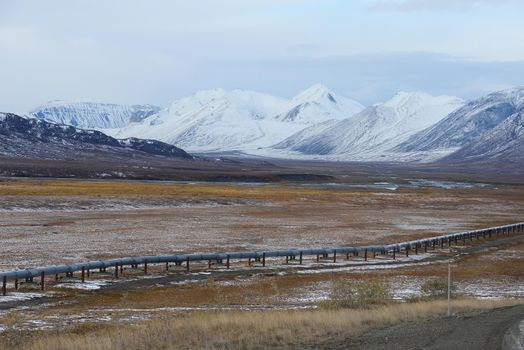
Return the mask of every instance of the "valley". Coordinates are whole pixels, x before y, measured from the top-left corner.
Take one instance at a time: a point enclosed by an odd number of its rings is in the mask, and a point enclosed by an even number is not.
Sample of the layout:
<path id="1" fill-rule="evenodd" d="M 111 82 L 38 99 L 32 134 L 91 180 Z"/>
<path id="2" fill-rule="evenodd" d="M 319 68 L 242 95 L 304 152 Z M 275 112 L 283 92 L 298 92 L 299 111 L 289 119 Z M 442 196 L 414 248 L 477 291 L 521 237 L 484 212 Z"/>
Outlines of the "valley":
<path id="1" fill-rule="evenodd" d="M 264 350 L 269 349 L 524 350 L 524 49 L 522 40 L 524 1 L 465 0 L 257 1 L 223 0 L 175 1 L 134 1 L 0 0 L 0 319 L 0 350 Z"/>
<path id="2" fill-rule="evenodd" d="M 524 192 L 521 184 L 468 183 L 419 181 L 417 187 L 402 187 L 402 181 L 393 180 L 400 186 L 396 189 L 375 186 L 331 188 L 320 183 L 292 183 L 242 184 L 22 179 L 6 179 L 0 182 L 1 212 L 5 214 L 0 230 L 0 237 L 4 243 L 1 258 L 1 270 L 129 256 L 203 252 L 238 251 L 379 244 L 521 221 L 524 214 Z M 293 264 L 287 266 L 277 259 L 270 259 L 266 268 L 233 260 L 231 271 L 218 264 L 210 270 L 203 264 L 193 264 L 191 273 L 173 265 L 167 276 L 162 265 L 150 265 L 148 276 L 143 276 L 143 270 L 125 269 L 119 281 L 110 273 L 93 272 L 84 285 L 77 278 L 61 278 L 59 282 L 48 281 L 46 291 L 41 292 L 37 283 L 21 283 L 19 292 L 10 291 L 5 300 L 0 297 L 0 324 L 6 326 L 13 314 L 18 314 L 20 331 L 28 332 L 90 324 L 151 322 L 157 320 L 190 316 L 192 312 L 317 309 L 319 302 L 328 297 L 334 280 L 379 278 L 387 281 L 394 300 L 404 301 L 421 297 L 420 286 L 426 279 L 445 275 L 445 262 L 451 259 L 456 265 L 454 279 L 460 295 L 484 299 L 522 298 L 522 253 L 524 242 L 519 235 L 491 243 L 475 242 L 410 258 L 398 257 L 396 261 L 379 256 L 366 262 L 360 257 L 334 262 L 305 260 L 303 268 Z"/>

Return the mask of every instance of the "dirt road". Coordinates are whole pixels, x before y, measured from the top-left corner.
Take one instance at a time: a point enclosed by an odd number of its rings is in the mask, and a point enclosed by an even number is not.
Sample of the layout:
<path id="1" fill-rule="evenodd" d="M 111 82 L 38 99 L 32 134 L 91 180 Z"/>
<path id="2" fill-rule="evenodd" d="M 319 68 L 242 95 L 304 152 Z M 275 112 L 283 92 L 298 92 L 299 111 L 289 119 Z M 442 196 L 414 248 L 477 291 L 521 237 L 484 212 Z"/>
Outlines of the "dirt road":
<path id="1" fill-rule="evenodd" d="M 446 317 L 415 323 L 402 324 L 383 329 L 374 330 L 364 334 L 357 338 L 353 338 L 344 343 L 328 344 L 323 348 L 330 349 L 368 349 L 372 350 L 387 349 L 432 349 L 460 350 L 481 349 L 491 350 L 502 349 L 511 349 L 503 346 L 505 336 L 508 330 L 524 319 L 524 304 L 519 306 L 497 309 L 489 311 L 459 316 Z"/>

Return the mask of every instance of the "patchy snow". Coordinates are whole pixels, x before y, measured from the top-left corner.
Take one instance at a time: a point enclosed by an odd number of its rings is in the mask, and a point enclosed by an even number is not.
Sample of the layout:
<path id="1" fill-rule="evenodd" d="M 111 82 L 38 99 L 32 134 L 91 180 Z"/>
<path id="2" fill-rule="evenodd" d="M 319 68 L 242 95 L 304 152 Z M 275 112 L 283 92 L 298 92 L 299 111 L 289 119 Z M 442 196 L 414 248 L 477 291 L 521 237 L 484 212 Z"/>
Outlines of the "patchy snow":
<path id="1" fill-rule="evenodd" d="M 392 299 L 397 300 L 406 300 L 411 298 L 423 296 L 422 295 L 420 288 L 423 280 L 410 276 L 397 276 L 389 283 Z"/>
<path id="2" fill-rule="evenodd" d="M 77 281 L 73 281 L 60 283 L 55 285 L 54 287 L 59 288 L 77 289 L 82 290 L 97 290 L 104 286 L 108 285 L 108 284 L 112 283 L 112 281 L 106 280 L 86 280 L 85 282 Z"/>
<path id="3" fill-rule="evenodd" d="M 1 296 L 0 294 L 0 303 L 12 302 L 17 301 L 25 301 L 33 299 L 47 297 L 51 295 L 52 295 L 52 293 L 48 293 L 44 294 L 45 293 L 23 292 L 12 292 L 10 290 L 6 296 Z"/>
<path id="4" fill-rule="evenodd" d="M 481 279 L 476 281 L 462 284 L 463 283 L 457 283 L 457 292 L 466 294 L 473 297 L 481 299 L 491 299 L 514 298 L 524 298 L 524 284 L 499 279 Z"/>

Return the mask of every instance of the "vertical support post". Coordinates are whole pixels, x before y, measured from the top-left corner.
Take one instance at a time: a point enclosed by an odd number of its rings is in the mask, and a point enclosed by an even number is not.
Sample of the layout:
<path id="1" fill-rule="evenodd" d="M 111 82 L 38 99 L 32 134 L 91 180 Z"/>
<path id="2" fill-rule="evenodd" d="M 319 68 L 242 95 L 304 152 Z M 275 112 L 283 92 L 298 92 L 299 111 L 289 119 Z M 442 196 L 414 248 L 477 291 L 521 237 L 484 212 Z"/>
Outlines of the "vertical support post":
<path id="1" fill-rule="evenodd" d="M 120 275 L 123 276 L 124 272 L 124 266 L 122 262 L 120 265 Z"/>
<path id="2" fill-rule="evenodd" d="M 81 274 L 81 282 L 84 283 L 85 281 L 85 267 L 82 267 Z"/>
<path id="3" fill-rule="evenodd" d="M 406 257 L 409 257 L 409 252 L 410 248 L 409 244 L 407 247 L 406 245 L 405 251 Z"/>
<path id="4" fill-rule="evenodd" d="M 448 288 L 447 293 L 448 305 L 448 309 L 447 313 L 448 317 L 451 316 L 451 265 L 452 264 L 448 263 Z"/>
<path id="5" fill-rule="evenodd" d="M 415 254 L 418 255 L 418 248 L 419 244 L 417 242 L 415 245 Z"/>
<path id="6" fill-rule="evenodd" d="M 333 262 L 336 263 L 337 257 L 337 255 L 336 248 L 333 253 Z"/>
<path id="7" fill-rule="evenodd" d="M 316 262 L 319 262 L 320 260 L 320 256 L 318 253 L 316 256 Z"/>
<path id="8" fill-rule="evenodd" d="M 7 277 L 5 276 L 3 276 L 2 291 L 2 295 L 5 296 L 6 296 L 7 292 Z"/>
<path id="9" fill-rule="evenodd" d="M 229 253 L 226 257 L 226 268 L 229 269 L 230 267 L 230 257 Z"/>
<path id="10" fill-rule="evenodd" d="M 190 270 L 190 260 L 188 256 L 186 259 L 186 271 L 189 272 Z"/>
<path id="11" fill-rule="evenodd" d="M 87 276 L 89 279 L 90 275 L 90 270 L 88 267 L 87 272 Z"/>
<path id="12" fill-rule="evenodd" d="M 44 291 L 45 289 L 45 274 L 42 270 L 41 275 L 41 291 Z"/>
<path id="13" fill-rule="evenodd" d="M 114 269 L 115 267 L 115 271 L 114 273 L 115 279 L 118 279 L 119 277 L 119 265 L 120 264 L 116 263 Z"/>
<path id="14" fill-rule="evenodd" d="M 211 268 L 212 263 L 211 260 L 208 260 L 208 269 L 212 269 Z"/>
<path id="15" fill-rule="evenodd" d="M 55 281 L 58 281 L 59 279 L 59 275 L 57 274 L 55 274 Z"/>
<path id="16" fill-rule="evenodd" d="M 264 253 L 266 252 L 262 253 L 262 266 L 265 267 L 266 265 L 266 253 Z"/>
<path id="17" fill-rule="evenodd" d="M 396 258 L 396 248 L 393 248 L 393 255 L 392 253 L 393 256 L 394 261 Z"/>
<path id="18" fill-rule="evenodd" d="M 289 256 L 286 255 L 285 263 L 286 265 L 289 264 Z"/>
<path id="19" fill-rule="evenodd" d="M 373 259 L 377 258 L 376 257 L 376 252 L 377 251 L 373 250 Z"/>
<path id="20" fill-rule="evenodd" d="M 15 282 L 15 290 L 18 290 L 19 282 L 18 284 L 18 280 L 16 277 Z"/>
<path id="21" fill-rule="evenodd" d="M 248 266 L 252 266 L 252 258 L 248 258 Z"/>
<path id="22" fill-rule="evenodd" d="M 300 251 L 299 256 L 299 264 L 302 265 L 303 261 L 303 253 L 304 252 Z"/>
<path id="23" fill-rule="evenodd" d="M 148 263 L 147 259 L 145 259 L 144 264 L 144 275 L 147 275 L 148 273 Z"/>
<path id="24" fill-rule="evenodd" d="M 427 253 L 428 249 L 428 244 L 426 241 L 424 244 L 424 252 Z"/>
<path id="25" fill-rule="evenodd" d="M 364 256 L 364 260 L 367 261 L 368 259 L 368 251 L 369 250 L 365 249 Z"/>

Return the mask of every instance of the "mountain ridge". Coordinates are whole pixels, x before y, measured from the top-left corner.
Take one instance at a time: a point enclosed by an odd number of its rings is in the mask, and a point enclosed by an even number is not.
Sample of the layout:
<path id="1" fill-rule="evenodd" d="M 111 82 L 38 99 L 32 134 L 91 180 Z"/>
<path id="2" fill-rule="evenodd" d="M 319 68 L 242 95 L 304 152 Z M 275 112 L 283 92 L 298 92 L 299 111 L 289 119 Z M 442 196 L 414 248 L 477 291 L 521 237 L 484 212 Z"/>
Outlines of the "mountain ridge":
<path id="1" fill-rule="evenodd" d="M 364 154 L 368 157 L 376 158 L 380 153 L 388 150 L 404 139 L 443 118 L 451 111 L 463 104 L 462 100 L 452 96 L 433 96 L 420 92 L 399 92 L 390 99 L 382 103 L 373 105 L 350 117 L 330 125 L 324 124 L 322 132 L 318 133 L 312 128 L 307 129 L 294 135 L 273 147 L 277 149 L 286 150 L 312 155 L 343 155 Z"/>
<path id="2" fill-rule="evenodd" d="M 138 122 L 159 111 L 159 107 L 151 105 L 121 105 L 113 103 L 85 101 L 70 101 L 56 100 L 48 102 L 29 111 L 28 115 L 51 122 L 73 126 L 86 129 L 99 129 L 123 127 L 131 122 Z"/>
<path id="3" fill-rule="evenodd" d="M 124 128 L 107 132 L 116 137 L 144 136 L 161 140 L 194 151 L 248 151 L 269 146 L 308 126 L 331 119 L 341 119 L 364 107 L 359 103 L 337 95 L 318 83 L 290 100 L 256 92 L 243 90 L 234 90 L 228 91 L 223 89 L 207 90 L 174 101 L 168 108 L 137 123 L 133 123 Z"/>
<path id="4" fill-rule="evenodd" d="M 79 158 L 83 154 L 94 152 L 117 155 L 121 157 L 133 157 L 135 151 L 150 156 L 161 156 L 190 160 L 194 157 L 181 149 L 155 140 L 127 139 L 119 140 L 95 130 L 85 130 L 66 125 L 53 123 L 35 118 L 21 116 L 11 113 L 0 113 L 0 154 L 12 157 L 32 158 L 67 159 Z"/>
<path id="5" fill-rule="evenodd" d="M 415 135 L 396 147 L 395 151 L 407 152 L 426 151 L 430 151 L 442 149 L 456 150 L 473 141 L 484 133 L 493 129 L 511 115 L 524 108 L 524 87 L 516 87 L 511 89 L 495 92 L 474 100 L 468 102 L 461 108 L 455 111 L 439 122 Z"/>

